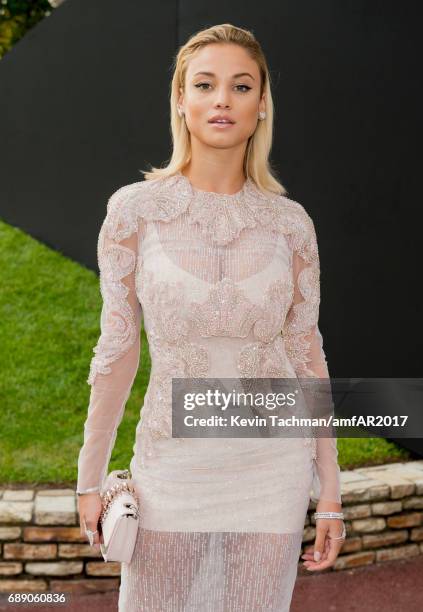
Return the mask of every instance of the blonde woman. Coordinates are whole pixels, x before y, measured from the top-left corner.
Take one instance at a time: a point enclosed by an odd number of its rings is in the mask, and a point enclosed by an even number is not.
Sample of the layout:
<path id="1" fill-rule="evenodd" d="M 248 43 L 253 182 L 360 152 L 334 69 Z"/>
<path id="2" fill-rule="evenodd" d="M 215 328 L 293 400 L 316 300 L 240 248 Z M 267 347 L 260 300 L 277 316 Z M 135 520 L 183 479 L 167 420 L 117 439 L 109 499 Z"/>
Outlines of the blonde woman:
<path id="1" fill-rule="evenodd" d="M 268 67 L 260 45 L 251 32 L 225 23 L 196 33 L 177 53 L 171 87 L 171 123 L 173 150 L 169 165 L 145 173 L 145 180 L 124 186 L 111 195 L 99 237 L 98 254 L 103 305 L 101 331 L 88 379 L 92 391 L 78 465 L 79 523 L 96 533 L 101 506 L 99 494 L 123 412 L 139 364 L 141 320 L 148 338 L 152 367 L 130 466 L 140 500 L 141 512 L 140 527 L 131 564 L 122 563 L 119 610 L 127 612 L 248 612 L 289 610 L 300 557 L 304 523 L 311 495 L 323 517 L 316 518 L 316 541 L 302 557 L 310 572 L 333 566 L 345 536 L 341 505 L 336 440 L 332 438 L 226 439 L 172 438 L 171 407 L 171 378 L 257 378 L 298 377 L 329 378 L 318 321 L 319 295 L 319 260 L 314 224 L 302 205 L 286 197 L 286 191 L 270 169 L 269 158 L 272 142 L 273 109 Z"/>

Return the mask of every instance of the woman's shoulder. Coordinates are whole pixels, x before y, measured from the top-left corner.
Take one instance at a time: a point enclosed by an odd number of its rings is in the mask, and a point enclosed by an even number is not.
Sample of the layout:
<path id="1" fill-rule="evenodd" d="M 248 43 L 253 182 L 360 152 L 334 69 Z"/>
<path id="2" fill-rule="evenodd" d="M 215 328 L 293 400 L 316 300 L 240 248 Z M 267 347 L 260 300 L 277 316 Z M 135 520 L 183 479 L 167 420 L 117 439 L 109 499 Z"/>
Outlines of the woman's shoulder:
<path id="1" fill-rule="evenodd" d="M 114 191 L 108 199 L 106 221 L 110 227 L 115 228 L 119 225 L 128 227 L 133 230 L 140 219 L 147 221 L 160 220 L 169 221 L 183 212 L 187 207 L 188 201 L 183 192 L 177 189 L 171 189 L 175 180 L 171 177 L 139 181 L 124 185 Z"/>
<path id="2" fill-rule="evenodd" d="M 281 221 L 282 227 L 290 231 L 303 236 L 304 239 L 310 238 L 315 235 L 315 228 L 313 220 L 307 209 L 299 202 L 284 195 L 278 195 L 276 198 L 277 205 L 279 210 L 279 217 Z"/>
<path id="3" fill-rule="evenodd" d="M 311 217 L 307 210 L 305 206 L 298 201 L 281 194 L 277 196 L 277 202 L 281 209 L 286 213 L 288 212 L 296 216 L 298 220 L 302 220 L 305 222 L 312 221 Z"/>
<path id="4" fill-rule="evenodd" d="M 300 254 L 309 263 L 318 263 L 318 248 L 315 227 L 312 217 L 303 205 L 297 201 L 282 195 L 278 195 L 277 199 L 279 210 L 278 221 L 278 225 L 283 233 L 289 235 L 292 249 Z"/>
<path id="5" fill-rule="evenodd" d="M 136 182 L 130 183 L 117 188 L 109 197 L 107 204 L 107 208 L 108 210 L 112 209 L 123 208 L 129 204 L 127 203 L 136 201 L 148 191 L 148 181 L 141 180 Z"/>

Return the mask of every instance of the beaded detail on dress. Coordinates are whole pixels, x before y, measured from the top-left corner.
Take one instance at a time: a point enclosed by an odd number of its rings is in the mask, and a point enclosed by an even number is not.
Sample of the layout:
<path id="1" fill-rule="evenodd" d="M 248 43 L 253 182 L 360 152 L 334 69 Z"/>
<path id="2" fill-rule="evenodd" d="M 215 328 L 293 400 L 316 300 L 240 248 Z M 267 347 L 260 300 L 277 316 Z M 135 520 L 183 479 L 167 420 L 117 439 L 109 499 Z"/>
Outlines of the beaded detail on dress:
<path id="1" fill-rule="evenodd" d="M 92 461 L 91 476 L 83 479 L 84 454 L 93 455 L 88 443 L 81 451 L 81 488 L 92 488 L 100 485 L 130 388 L 120 381 L 133 379 L 139 357 L 140 324 L 143 318 L 151 355 L 152 369 L 143 409 L 144 427 L 156 440 L 171 436 L 171 408 L 170 382 L 173 376 L 198 378 L 218 376 L 256 378 L 326 377 L 328 373 L 318 323 L 320 296 L 320 267 L 314 224 L 302 205 L 284 196 L 261 193 L 251 178 L 247 178 L 241 190 L 233 195 L 207 192 L 194 188 L 185 176 L 179 173 L 169 177 L 137 182 L 120 188 L 110 198 L 98 242 L 98 257 L 102 298 L 101 333 L 90 366 L 88 383 L 93 387 L 85 436 L 103 440 L 104 450 L 97 449 L 98 462 Z M 109 385 L 110 412 L 108 417 L 100 409 Z M 317 440 L 305 438 L 313 459 L 317 458 Z"/>
<path id="2" fill-rule="evenodd" d="M 190 225 L 199 224 L 204 235 L 214 244 L 225 245 L 237 238 L 243 229 L 255 227 L 259 224 L 266 226 L 270 225 L 277 227 L 279 231 L 293 236 L 293 247 L 310 263 L 317 255 L 317 250 L 311 241 L 314 230 L 312 221 L 301 204 L 280 195 L 266 196 L 256 187 L 252 179 L 248 178 L 239 193 L 230 195 L 202 191 L 192 187 L 188 179 L 182 174 L 177 174 L 170 177 L 133 183 L 117 190 L 110 198 L 107 207 L 106 232 L 109 237 L 119 241 L 137 231 L 137 220 L 141 218 L 147 221 L 162 221 L 168 223 L 188 210 Z"/>
<path id="3" fill-rule="evenodd" d="M 123 354 L 134 341 L 134 323 L 131 311 L 126 305 L 127 289 L 121 280 L 133 271 L 135 264 L 133 253 L 117 243 L 137 232 L 140 220 L 169 222 L 188 210 L 188 221 L 191 225 L 198 224 L 203 235 L 212 243 L 222 246 L 236 239 L 242 230 L 255 227 L 259 223 L 264 226 L 270 225 L 289 235 L 292 247 L 311 267 L 305 269 L 299 277 L 299 288 L 305 299 L 303 303 L 296 306 L 294 319 L 284 332 L 289 353 L 296 366 L 304 368 L 304 374 L 308 372 L 304 355 L 308 346 L 305 336 L 310 327 L 316 323 L 319 301 L 318 293 L 319 273 L 319 264 L 313 224 L 301 205 L 282 196 L 267 197 L 257 188 L 249 177 L 237 195 L 216 194 L 195 189 L 184 175 L 178 174 L 171 177 L 147 182 L 141 181 L 121 188 L 114 193 L 108 202 L 107 215 L 99 236 L 98 247 L 99 269 L 103 271 L 102 292 L 105 308 L 102 317 L 104 324 L 104 333 L 94 349 L 96 356 L 92 361 L 88 381 L 92 385 L 97 372 L 105 374 L 110 372 L 109 365 Z M 230 290 L 229 286 L 220 285 L 219 291 Z M 114 242 L 107 247 L 106 240 Z"/>
<path id="4" fill-rule="evenodd" d="M 98 259 L 100 271 L 100 289 L 103 300 L 103 304 L 101 316 L 101 324 L 102 332 L 98 342 L 93 351 L 95 355 L 91 362 L 87 383 L 93 384 L 97 373 L 107 374 L 111 372 L 110 365 L 130 348 L 135 343 L 137 331 L 135 319 L 133 311 L 127 301 L 129 289 L 121 280 L 134 272 L 136 263 L 133 251 L 125 246 L 113 243 L 107 244 L 107 229 L 105 225 L 100 233 L 98 245 Z"/>

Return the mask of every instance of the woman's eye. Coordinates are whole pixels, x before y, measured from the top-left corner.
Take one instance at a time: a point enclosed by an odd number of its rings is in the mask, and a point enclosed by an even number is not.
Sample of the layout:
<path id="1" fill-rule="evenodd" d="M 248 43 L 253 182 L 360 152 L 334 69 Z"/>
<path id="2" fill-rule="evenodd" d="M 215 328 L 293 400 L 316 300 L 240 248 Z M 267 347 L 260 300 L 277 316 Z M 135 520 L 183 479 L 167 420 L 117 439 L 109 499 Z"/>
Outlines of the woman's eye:
<path id="1" fill-rule="evenodd" d="M 206 88 L 210 87 L 210 84 L 208 83 L 199 83 L 194 86 L 204 91 L 208 90 Z M 240 91 L 246 92 L 252 88 L 246 85 L 237 85 L 234 87 L 239 88 L 245 88 Z"/>

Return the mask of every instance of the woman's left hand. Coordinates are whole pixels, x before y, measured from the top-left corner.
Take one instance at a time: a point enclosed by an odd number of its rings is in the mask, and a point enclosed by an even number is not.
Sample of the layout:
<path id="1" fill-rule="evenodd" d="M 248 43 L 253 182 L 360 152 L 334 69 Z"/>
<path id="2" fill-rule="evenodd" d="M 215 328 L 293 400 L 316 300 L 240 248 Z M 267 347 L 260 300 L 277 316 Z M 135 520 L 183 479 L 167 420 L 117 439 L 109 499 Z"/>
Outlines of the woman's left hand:
<path id="1" fill-rule="evenodd" d="M 309 571 L 323 570 L 334 565 L 336 559 L 344 543 L 345 539 L 337 540 L 331 538 L 337 538 L 342 535 L 344 524 L 343 520 L 339 519 L 321 519 L 316 520 L 316 536 L 314 545 L 305 548 L 305 553 L 300 557 L 305 560 L 303 564 Z"/>

